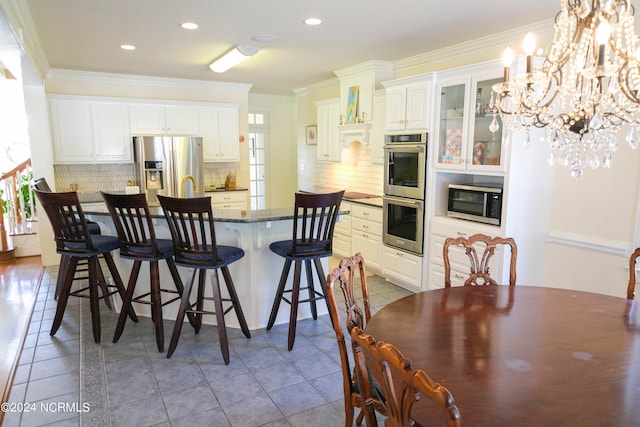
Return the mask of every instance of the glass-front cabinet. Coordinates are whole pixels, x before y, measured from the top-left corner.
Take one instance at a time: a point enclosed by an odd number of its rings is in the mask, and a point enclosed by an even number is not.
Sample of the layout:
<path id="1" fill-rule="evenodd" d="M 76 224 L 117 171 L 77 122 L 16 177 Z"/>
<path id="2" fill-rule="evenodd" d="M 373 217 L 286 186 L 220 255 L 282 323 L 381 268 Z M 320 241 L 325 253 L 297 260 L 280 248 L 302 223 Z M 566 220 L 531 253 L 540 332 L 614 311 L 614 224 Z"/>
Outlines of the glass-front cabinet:
<path id="1" fill-rule="evenodd" d="M 495 97 L 491 86 L 502 81 L 502 76 L 496 76 L 500 71 L 485 75 L 476 73 L 472 76 L 460 75 L 442 79 L 437 89 L 436 112 L 438 116 L 436 122 L 436 153 L 434 164 L 436 168 L 475 171 L 504 171 L 506 161 L 501 120 L 493 105 Z"/>

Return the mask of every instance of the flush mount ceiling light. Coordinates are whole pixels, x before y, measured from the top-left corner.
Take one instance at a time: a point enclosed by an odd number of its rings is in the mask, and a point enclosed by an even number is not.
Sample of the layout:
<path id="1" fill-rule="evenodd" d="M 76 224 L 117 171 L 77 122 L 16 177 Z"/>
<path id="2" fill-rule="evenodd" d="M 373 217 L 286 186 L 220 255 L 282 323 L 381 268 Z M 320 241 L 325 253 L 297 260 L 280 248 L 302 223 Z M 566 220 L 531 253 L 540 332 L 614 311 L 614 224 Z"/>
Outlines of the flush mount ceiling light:
<path id="1" fill-rule="evenodd" d="M 237 45 L 229 51 L 209 65 L 211 70 L 218 73 L 222 73 L 257 53 L 260 48 L 256 46 L 248 45 Z"/>
<path id="2" fill-rule="evenodd" d="M 311 17 L 304 20 L 304 22 L 305 24 L 313 26 L 321 24 L 321 19 Z"/>
<path id="3" fill-rule="evenodd" d="M 532 56 L 535 49 L 535 41 L 530 33 L 525 39 L 526 71 L 510 81 L 510 66 L 513 56 L 510 50 L 505 51 L 504 59 L 505 69 L 504 82 L 492 86 L 498 96 L 496 104 L 506 130 L 526 129 L 528 138 L 530 127 L 547 128 L 547 140 L 552 150 L 549 162 L 570 167 L 572 176 L 581 176 L 585 167 L 611 166 L 612 153 L 618 148 L 617 135 L 622 126 L 629 125 L 626 141 L 635 149 L 640 142 L 640 45 L 638 37 L 634 32 L 634 8 L 629 0 L 561 0 L 561 10 L 555 18 L 555 34 L 552 44 L 547 48 L 544 60 L 539 68 L 534 69 Z"/>
<path id="4" fill-rule="evenodd" d="M 190 22 L 186 22 L 182 24 L 181 25 L 181 26 L 183 29 L 192 30 L 198 29 L 198 24 Z"/>
<path id="5" fill-rule="evenodd" d="M 121 49 L 126 50 L 131 50 L 129 51 L 135 50 L 135 46 L 126 44 L 124 44 L 120 46 Z"/>

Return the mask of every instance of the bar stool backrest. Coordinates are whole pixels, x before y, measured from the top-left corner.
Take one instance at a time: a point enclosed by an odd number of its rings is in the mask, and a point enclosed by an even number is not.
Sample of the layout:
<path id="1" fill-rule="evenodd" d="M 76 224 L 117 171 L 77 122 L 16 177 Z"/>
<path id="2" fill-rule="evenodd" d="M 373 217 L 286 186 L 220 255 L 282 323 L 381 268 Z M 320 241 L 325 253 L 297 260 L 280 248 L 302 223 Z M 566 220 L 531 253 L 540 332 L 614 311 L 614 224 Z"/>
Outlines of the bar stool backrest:
<path id="1" fill-rule="evenodd" d="M 295 193 L 295 208 L 294 213 L 292 255 L 316 256 L 331 255 L 332 249 L 333 233 L 344 191 L 332 193 L 319 194 L 307 193 Z"/>
<path id="2" fill-rule="evenodd" d="M 41 205 L 45 210 L 54 231 L 54 238 L 58 252 L 73 254 L 91 253 L 95 251 L 90 236 L 86 221 L 76 192 L 52 192 L 42 191 L 35 189 L 34 191 Z"/>
<path id="3" fill-rule="evenodd" d="M 158 195 L 158 199 L 166 217 L 173 241 L 175 262 L 179 264 L 197 267 L 221 265 L 223 262 L 218 255 L 212 210 L 210 197 L 190 198 L 176 198 Z"/>
<path id="4" fill-rule="evenodd" d="M 121 256 L 144 259 L 158 256 L 158 248 L 154 229 L 145 194 L 110 194 L 102 192 L 101 194 L 106 204 L 115 226 L 121 244 L 120 251 Z"/>

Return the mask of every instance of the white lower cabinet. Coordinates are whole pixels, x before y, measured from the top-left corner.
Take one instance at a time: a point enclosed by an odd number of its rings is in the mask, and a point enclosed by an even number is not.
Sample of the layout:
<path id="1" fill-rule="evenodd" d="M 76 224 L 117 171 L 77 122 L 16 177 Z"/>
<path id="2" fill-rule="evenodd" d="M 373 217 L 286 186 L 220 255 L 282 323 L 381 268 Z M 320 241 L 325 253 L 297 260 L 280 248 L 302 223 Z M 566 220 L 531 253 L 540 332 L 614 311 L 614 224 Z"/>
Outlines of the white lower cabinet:
<path id="1" fill-rule="evenodd" d="M 215 209 L 247 209 L 247 191 L 222 191 L 220 192 L 206 193 L 211 196 L 212 207 Z"/>
<path id="2" fill-rule="evenodd" d="M 423 258 L 420 256 L 389 247 L 383 245 L 382 252 L 382 274 L 388 281 L 401 286 L 411 291 L 418 292 L 422 291 L 422 266 Z"/>
<path id="3" fill-rule="evenodd" d="M 382 208 L 372 207 L 357 204 L 353 204 L 351 230 L 351 248 L 354 253 L 360 252 L 364 258 L 368 270 L 381 271 L 382 247 Z"/>
<path id="4" fill-rule="evenodd" d="M 348 202 L 343 201 L 340 206 L 340 210 L 349 211 L 350 214 L 340 215 L 334 229 L 333 242 L 333 255 L 339 257 L 346 257 L 351 256 L 351 238 L 352 216 L 352 204 Z"/>

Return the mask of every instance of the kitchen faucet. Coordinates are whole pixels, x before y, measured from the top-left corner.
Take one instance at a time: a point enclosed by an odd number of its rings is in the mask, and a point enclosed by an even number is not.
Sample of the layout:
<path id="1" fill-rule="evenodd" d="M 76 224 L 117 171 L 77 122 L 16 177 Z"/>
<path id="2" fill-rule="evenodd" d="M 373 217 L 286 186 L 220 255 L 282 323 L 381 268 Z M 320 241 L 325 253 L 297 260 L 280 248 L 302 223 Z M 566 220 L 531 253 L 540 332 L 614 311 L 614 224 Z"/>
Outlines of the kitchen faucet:
<path id="1" fill-rule="evenodd" d="M 183 178 L 181 186 L 182 190 L 182 194 L 184 197 L 185 191 L 185 185 L 188 180 L 191 180 L 193 184 L 194 189 L 194 193 L 198 193 L 199 191 L 195 178 L 191 175 L 187 175 Z"/>

